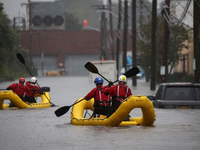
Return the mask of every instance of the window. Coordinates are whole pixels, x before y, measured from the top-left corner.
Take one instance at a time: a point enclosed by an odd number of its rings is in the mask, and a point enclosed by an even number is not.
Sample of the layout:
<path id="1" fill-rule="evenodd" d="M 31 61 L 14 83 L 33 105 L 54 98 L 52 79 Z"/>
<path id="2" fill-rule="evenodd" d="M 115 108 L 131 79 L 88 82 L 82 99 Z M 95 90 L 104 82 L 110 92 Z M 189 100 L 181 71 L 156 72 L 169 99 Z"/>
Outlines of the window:
<path id="1" fill-rule="evenodd" d="M 162 92 L 163 88 L 163 85 L 161 85 L 158 90 L 156 94 L 155 99 L 161 99 Z"/>
<path id="2" fill-rule="evenodd" d="M 195 100 L 195 95 L 194 90 L 192 86 L 169 86 L 168 88 L 167 86 L 165 98 L 167 100 Z"/>
<path id="3" fill-rule="evenodd" d="M 200 87 L 194 87 L 194 88 L 196 95 L 196 100 L 200 100 Z"/>

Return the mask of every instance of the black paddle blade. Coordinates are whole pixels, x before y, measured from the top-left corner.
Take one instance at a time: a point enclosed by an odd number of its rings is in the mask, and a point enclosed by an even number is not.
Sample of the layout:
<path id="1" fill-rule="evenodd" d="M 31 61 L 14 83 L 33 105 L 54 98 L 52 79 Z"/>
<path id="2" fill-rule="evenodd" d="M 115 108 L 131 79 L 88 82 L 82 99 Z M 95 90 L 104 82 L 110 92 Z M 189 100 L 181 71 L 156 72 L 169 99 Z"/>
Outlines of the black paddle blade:
<path id="1" fill-rule="evenodd" d="M 135 67 L 129 70 L 125 73 L 123 74 L 128 78 L 134 76 L 140 72 L 139 68 L 137 67 Z"/>
<path id="2" fill-rule="evenodd" d="M 18 54 L 16 55 L 20 62 L 24 64 L 25 64 L 25 61 L 23 57 L 20 53 L 16 53 Z"/>
<path id="3" fill-rule="evenodd" d="M 50 92 L 50 87 L 41 87 L 38 89 L 31 89 L 31 91 L 35 91 L 39 90 L 43 92 Z"/>
<path id="4" fill-rule="evenodd" d="M 67 113 L 70 108 L 70 106 L 64 106 L 58 109 L 54 112 L 57 117 L 59 117 L 65 114 L 66 113 Z"/>
<path id="5" fill-rule="evenodd" d="M 93 73 L 99 74 L 99 72 L 95 65 L 90 62 L 88 62 L 85 64 L 85 68 L 89 71 Z"/>
<path id="6" fill-rule="evenodd" d="M 50 87 L 40 87 L 40 89 L 39 90 L 43 92 L 50 92 Z"/>

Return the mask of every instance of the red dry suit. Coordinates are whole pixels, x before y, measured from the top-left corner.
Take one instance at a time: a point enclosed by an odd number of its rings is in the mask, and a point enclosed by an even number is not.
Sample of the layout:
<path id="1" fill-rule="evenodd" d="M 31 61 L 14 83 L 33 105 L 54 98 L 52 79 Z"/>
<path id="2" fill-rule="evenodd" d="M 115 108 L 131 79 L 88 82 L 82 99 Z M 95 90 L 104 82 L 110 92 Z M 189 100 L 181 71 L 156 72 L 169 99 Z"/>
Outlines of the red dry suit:
<path id="1" fill-rule="evenodd" d="M 24 83 L 14 83 L 6 88 L 9 90 L 12 89 L 14 93 L 15 92 L 20 98 L 23 98 L 24 94 L 28 92 L 29 92 L 30 89 L 26 86 L 25 87 Z"/>
<path id="2" fill-rule="evenodd" d="M 118 108 L 121 104 L 121 103 L 123 100 L 131 95 L 132 95 L 130 88 L 122 83 L 119 83 L 119 85 L 116 85 L 112 86 L 106 90 L 105 91 L 106 96 L 108 93 L 111 97 L 112 95 L 112 103 L 111 112 L 110 110 L 107 116 L 108 117 L 112 115 Z M 129 118 L 129 116 L 126 117 Z"/>
<path id="3" fill-rule="evenodd" d="M 119 83 L 119 85 L 115 85 L 105 90 L 105 92 L 111 94 L 109 95 L 116 98 L 116 101 L 118 101 L 122 102 L 123 100 L 124 99 L 130 96 L 131 95 L 132 95 L 130 88 L 122 83 Z"/>
<path id="4" fill-rule="evenodd" d="M 26 94 L 26 96 L 33 96 L 34 97 L 37 91 L 37 93 L 42 93 L 39 89 L 41 88 L 35 85 L 33 85 L 29 82 L 26 82 L 26 86 L 30 88 L 30 89 Z M 33 90 L 32 91 L 32 89 L 33 89 Z"/>
<path id="5" fill-rule="evenodd" d="M 33 85 L 29 82 L 26 82 L 26 84 L 30 89 L 31 90 L 27 92 L 25 96 L 25 100 L 30 103 L 37 103 L 35 98 L 35 94 L 37 93 L 41 94 L 42 92 L 38 89 L 41 88 L 35 85 Z"/>
<path id="6" fill-rule="evenodd" d="M 105 95 L 104 93 L 107 87 L 101 86 L 103 85 L 98 85 L 98 86 L 91 90 L 84 98 L 84 99 L 88 100 L 92 98 L 94 98 L 95 102 L 94 106 L 110 106 L 110 96 Z"/>

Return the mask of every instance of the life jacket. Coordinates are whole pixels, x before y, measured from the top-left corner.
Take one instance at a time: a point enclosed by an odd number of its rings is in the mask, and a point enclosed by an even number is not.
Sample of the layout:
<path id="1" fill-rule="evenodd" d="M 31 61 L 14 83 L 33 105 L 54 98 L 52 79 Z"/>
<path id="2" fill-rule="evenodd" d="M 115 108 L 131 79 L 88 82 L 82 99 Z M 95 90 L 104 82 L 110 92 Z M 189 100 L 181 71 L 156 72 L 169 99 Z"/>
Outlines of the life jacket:
<path id="1" fill-rule="evenodd" d="M 39 90 L 35 90 L 31 91 L 31 89 L 39 89 L 39 87 L 31 84 L 30 82 L 26 82 L 27 87 L 31 88 L 30 89 L 26 94 L 26 96 L 30 96 L 34 97 L 37 91 L 39 93 L 41 92 Z"/>
<path id="2" fill-rule="evenodd" d="M 115 90 L 116 95 L 114 96 L 116 96 L 116 100 L 121 102 L 121 100 L 122 102 L 124 98 L 125 99 L 128 95 L 127 96 L 128 92 L 128 87 L 126 85 L 122 84 L 116 86 L 116 92 Z"/>
<path id="3" fill-rule="evenodd" d="M 16 85 L 14 89 L 13 88 L 13 92 L 15 92 L 19 97 L 23 97 L 25 93 L 24 86 L 23 84 L 20 85 L 16 83 Z"/>
<path id="4" fill-rule="evenodd" d="M 96 91 L 94 93 L 95 105 L 100 106 L 110 106 L 110 96 L 108 96 L 104 94 L 105 88 L 106 87 L 101 86 L 99 87 L 97 87 Z"/>

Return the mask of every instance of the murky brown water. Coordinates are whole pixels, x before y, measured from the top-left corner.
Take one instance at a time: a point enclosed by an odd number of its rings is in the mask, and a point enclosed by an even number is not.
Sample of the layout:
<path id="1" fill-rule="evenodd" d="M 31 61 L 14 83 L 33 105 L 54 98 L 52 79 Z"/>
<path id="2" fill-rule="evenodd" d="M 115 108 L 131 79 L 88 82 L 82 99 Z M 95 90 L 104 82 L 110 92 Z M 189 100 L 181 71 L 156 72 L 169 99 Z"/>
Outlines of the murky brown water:
<path id="1" fill-rule="evenodd" d="M 171 149 L 176 150 L 200 150 L 199 140 L 200 141 L 200 109 L 155 109 L 156 119 L 154 126 L 150 127 L 139 126 L 121 127 L 88 126 L 75 126 L 70 124 L 70 117 L 71 109 L 64 115 L 59 118 L 55 116 L 54 111 L 62 106 L 70 106 L 77 99 L 84 96 L 94 87 L 94 83 L 89 83 L 88 77 L 50 77 L 46 78 L 39 78 L 38 83 L 42 86 L 47 86 L 51 87 L 50 95 L 53 103 L 60 106 L 42 109 L 9 110 L 0 110 L 0 150 L 61 150 L 65 149 L 70 150 L 86 150 L 91 149 L 106 150 L 131 150 L 135 149 L 144 150 L 167 150 Z M 132 89 L 132 93 L 136 95 L 147 95 L 155 92 L 149 90 L 148 84 L 142 80 L 138 80 L 138 86 L 133 88 Z M 131 116 L 136 117 L 136 116 L 140 117 L 142 115 L 140 109 L 135 109 L 131 112 Z M 0 89 L 5 88 L 13 82 L 0 83 Z"/>

